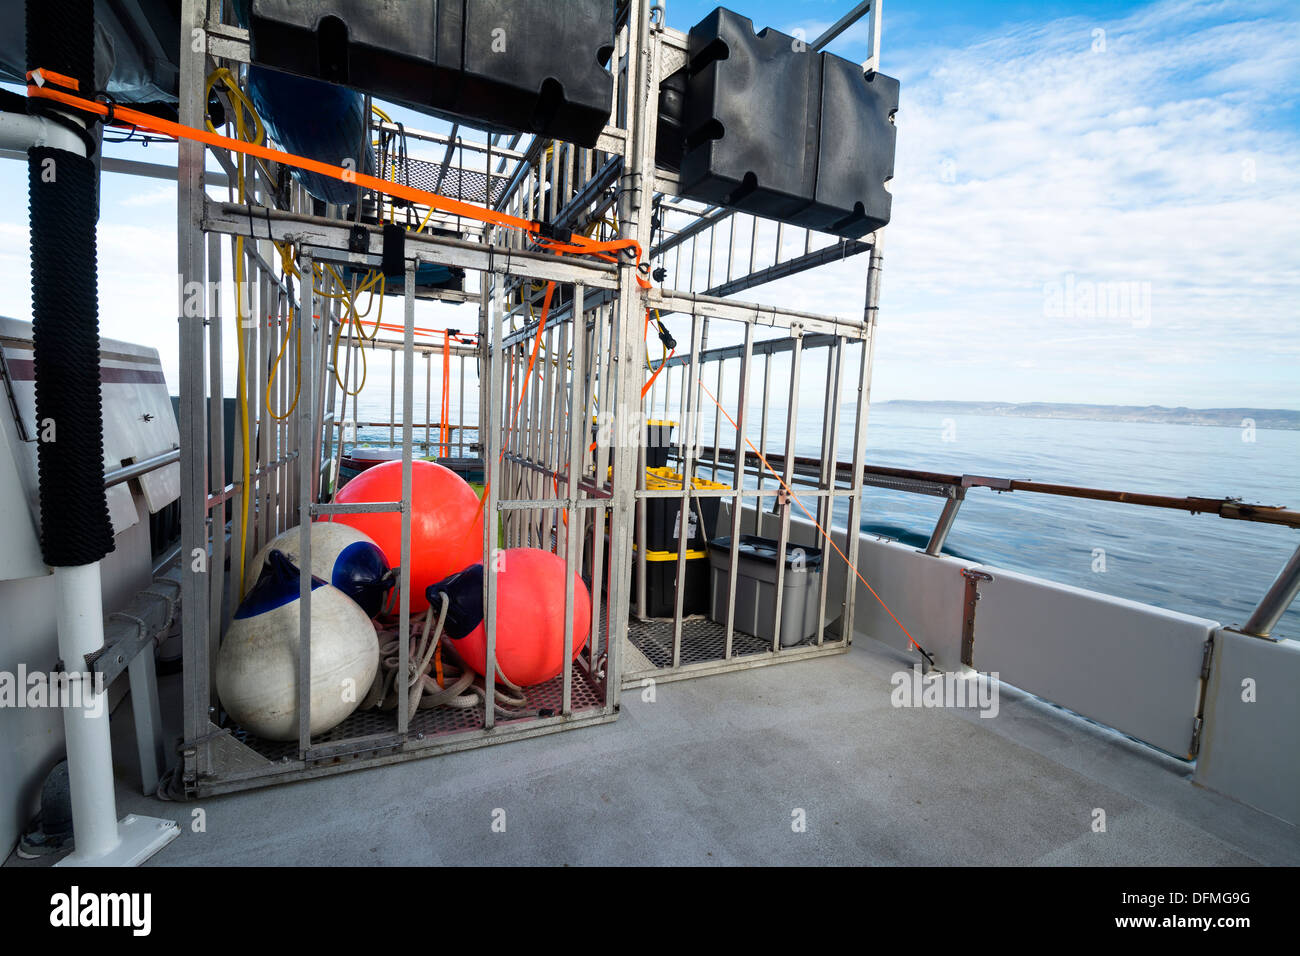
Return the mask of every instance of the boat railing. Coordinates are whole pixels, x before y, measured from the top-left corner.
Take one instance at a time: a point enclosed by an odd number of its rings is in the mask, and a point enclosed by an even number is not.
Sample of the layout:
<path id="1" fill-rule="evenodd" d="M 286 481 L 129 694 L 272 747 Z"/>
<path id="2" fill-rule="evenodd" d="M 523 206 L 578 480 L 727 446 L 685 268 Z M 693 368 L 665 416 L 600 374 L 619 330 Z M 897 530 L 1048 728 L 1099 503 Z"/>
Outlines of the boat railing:
<path id="1" fill-rule="evenodd" d="M 956 474 L 867 464 L 857 477 L 860 484 L 943 498 L 944 506 L 931 532 L 924 553 L 933 556 L 940 555 L 969 489 L 984 488 L 1000 493 L 1022 492 L 1182 511 L 1191 514 L 1216 515 L 1220 518 L 1300 528 L 1300 511 L 1281 506 L 1249 503 L 1235 497 L 1179 496 L 1126 491 L 982 475 Z M 1300 590 L 1300 547 L 1296 549 L 1241 630 L 1254 636 L 1268 637 Z M 793 456 L 793 484 L 816 485 L 825 470 L 821 460 L 811 456 Z M 699 449 L 699 460 L 712 457 L 719 467 L 733 468 L 737 457 L 732 448 L 705 446 Z M 752 451 L 745 454 L 744 471 L 747 476 L 761 477 L 767 470 Z M 853 465 L 838 461 L 835 466 L 836 482 L 853 483 Z M 785 472 L 785 455 L 770 452 L 764 456 L 771 467 Z"/>

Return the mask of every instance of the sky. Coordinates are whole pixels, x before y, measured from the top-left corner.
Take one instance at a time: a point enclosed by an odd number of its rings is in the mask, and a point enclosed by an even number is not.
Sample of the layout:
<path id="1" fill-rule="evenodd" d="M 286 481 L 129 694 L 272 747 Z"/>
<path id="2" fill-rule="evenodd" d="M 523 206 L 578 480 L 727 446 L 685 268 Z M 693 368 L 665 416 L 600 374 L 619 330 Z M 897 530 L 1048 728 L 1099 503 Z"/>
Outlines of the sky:
<path id="1" fill-rule="evenodd" d="M 1300 408 L 1300 5 L 1288 0 L 1161 0 L 1155 3 L 886 0 L 880 68 L 902 82 L 892 222 L 886 231 L 873 398 Z M 103 335 L 155 345 L 176 388 L 175 185 L 109 174 L 102 184 L 100 229 L 100 304 Z M 0 314 L 30 318 L 24 164 L 0 160 Z M 740 295 L 830 314 L 861 315 L 864 256 Z M 849 0 L 751 0 L 734 6 L 762 25 L 812 39 L 853 5 Z M 715 4 L 668 0 L 668 23 L 685 31 Z M 865 23 L 832 42 L 830 51 L 856 61 L 866 56 Z M 174 162 L 175 147 L 114 147 L 112 154 L 162 163 Z M 433 307 L 432 324 L 465 327 L 465 310 Z"/>

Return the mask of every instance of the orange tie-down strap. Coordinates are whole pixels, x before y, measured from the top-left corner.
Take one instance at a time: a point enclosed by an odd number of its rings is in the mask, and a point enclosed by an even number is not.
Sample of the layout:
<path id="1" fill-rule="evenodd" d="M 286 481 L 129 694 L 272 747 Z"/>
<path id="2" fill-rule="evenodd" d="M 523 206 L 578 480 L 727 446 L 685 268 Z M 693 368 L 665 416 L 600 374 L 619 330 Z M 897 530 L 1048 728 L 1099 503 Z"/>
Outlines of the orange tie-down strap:
<path id="1" fill-rule="evenodd" d="M 442 359 L 442 386 L 440 420 L 440 436 L 441 442 L 440 453 L 443 458 L 450 457 L 450 440 L 451 430 L 448 422 L 449 416 L 450 394 L 450 354 L 451 335 L 446 335 L 443 340 Z"/>
<path id="2" fill-rule="evenodd" d="M 643 274 L 642 251 L 639 243 L 631 239 L 600 242 L 575 233 L 566 241 L 546 237 L 543 223 L 526 219 L 338 166 L 299 156 L 269 147 L 190 127 L 119 105 L 86 98 L 54 87 L 60 85 L 76 89 L 76 83 L 59 74 L 39 69 L 27 72 L 28 96 L 51 101 L 103 118 L 107 125 L 138 128 L 177 139 L 186 139 L 316 173 L 391 196 L 426 205 L 449 214 L 521 231 L 537 237 L 542 248 L 552 252 L 594 256 L 605 261 L 617 261 L 617 253 L 622 252 L 634 256 L 636 264 L 635 276 L 640 288 L 648 289 L 652 286 Z"/>

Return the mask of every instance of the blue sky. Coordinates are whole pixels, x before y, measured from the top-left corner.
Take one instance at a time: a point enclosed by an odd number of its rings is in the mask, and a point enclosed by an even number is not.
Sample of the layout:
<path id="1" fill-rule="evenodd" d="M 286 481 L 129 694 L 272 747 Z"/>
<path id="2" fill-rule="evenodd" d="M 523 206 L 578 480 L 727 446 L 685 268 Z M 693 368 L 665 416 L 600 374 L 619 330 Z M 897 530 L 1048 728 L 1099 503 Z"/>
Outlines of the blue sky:
<path id="1" fill-rule="evenodd" d="M 888 229 L 873 397 L 1300 408 L 1300 5 L 1279 0 L 1120 2 L 958 2 L 886 0 L 881 69 L 903 80 L 892 221 Z M 175 387 L 175 189 L 165 183 L 112 175 L 104 181 L 101 226 L 101 311 L 105 335 L 156 344 Z M 24 165 L 5 161 L 0 168 L 0 270 L 0 313 L 29 317 Z M 744 297 L 843 315 L 860 311 L 862 259 L 744 293 Z M 814 37 L 853 4 L 848 0 L 734 3 L 757 24 Z M 716 4 L 668 0 L 668 24 L 686 30 Z M 830 46 L 852 60 L 865 56 L 865 29 L 854 28 Z M 159 162 L 174 161 L 174 147 L 157 146 L 122 154 Z M 465 314 L 457 310 L 441 320 L 464 326 Z M 1117 293 L 1134 309 L 1116 309 Z"/>

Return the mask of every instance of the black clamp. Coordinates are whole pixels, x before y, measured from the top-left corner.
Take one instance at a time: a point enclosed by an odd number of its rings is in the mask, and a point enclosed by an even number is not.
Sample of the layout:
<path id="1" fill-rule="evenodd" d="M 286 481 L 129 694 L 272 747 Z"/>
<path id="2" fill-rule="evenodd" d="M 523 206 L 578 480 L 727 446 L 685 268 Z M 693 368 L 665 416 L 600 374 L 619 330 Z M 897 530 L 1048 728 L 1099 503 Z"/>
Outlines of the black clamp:
<path id="1" fill-rule="evenodd" d="M 95 100 L 105 106 L 107 111 L 105 116 L 102 119 L 102 123 L 106 126 L 110 126 L 114 124 L 115 120 L 115 110 L 117 105 L 115 99 L 109 94 L 105 92 L 96 95 Z"/>
<path id="2" fill-rule="evenodd" d="M 350 229 L 348 241 L 348 246 L 349 252 L 363 254 L 369 252 L 369 233 L 366 227 L 359 225 L 353 225 Z"/>
<path id="3" fill-rule="evenodd" d="M 224 105 L 214 88 L 210 95 L 207 104 L 207 118 L 214 128 L 218 129 L 226 124 L 226 114 Z"/>
<path id="4" fill-rule="evenodd" d="M 654 320 L 657 327 L 659 339 L 667 350 L 672 351 L 676 349 L 677 343 L 657 315 Z"/>
<path id="5" fill-rule="evenodd" d="M 568 244 L 572 242 L 573 234 L 571 230 L 556 225 L 546 221 L 539 220 L 537 223 L 539 236 L 546 239 L 561 243 Z"/>
<path id="6" fill-rule="evenodd" d="M 383 247 L 381 271 L 386 278 L 405 277 L 405 248 L 407 231 L 401 226 L 393 223 L 384 224 L 383 235 Z"/>

